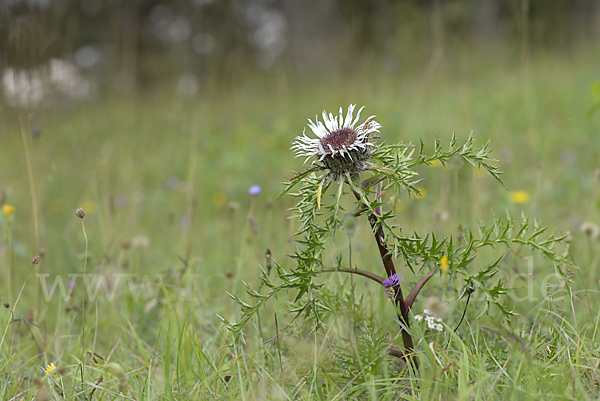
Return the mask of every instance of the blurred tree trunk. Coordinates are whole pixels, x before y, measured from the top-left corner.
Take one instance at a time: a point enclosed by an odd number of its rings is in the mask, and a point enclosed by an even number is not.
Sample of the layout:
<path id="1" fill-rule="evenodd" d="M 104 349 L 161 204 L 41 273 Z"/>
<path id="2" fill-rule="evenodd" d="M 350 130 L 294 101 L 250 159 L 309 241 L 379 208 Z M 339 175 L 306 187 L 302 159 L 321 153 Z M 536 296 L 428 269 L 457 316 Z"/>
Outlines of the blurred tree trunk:
<path id="1" fill-rule="evenodd" d="M 600 1 L 596 1 L 594 4 L 593 8 L 592 17 L 592 26 L 594 31 L 594 35 L 597 40 L 600 40 Z"/>
<path id="2" fill-rule="evenodd" d="M 288 53 L 291 64 L 296 70 L 313 69 L 325 71 L 334 66 L 334 62 L 339 50 L 335 45 L 338 41 L 338 34 L 342 28 L 339 23 L 337 3 L 332 1 L 312 0 L 283 0 L 281 5 L 288 24 Z"/>
<path id="3" fill-rule="evenodd" d="M 578 34 L 585 34 L 586 31 L 596 38 L 600 38 L 600 0 L 574 0 L 572 16 L 573 24 L 573 30 Z"/>
<path id="4" fill-rule="evenodd" d="M 491 41 L 497 41 L 501 39 L 500 18 L 500 6 L 497 0 L 473 0 L 473 33 L 474 39 L 488 42 Z"/>
<path id="5" fill-rule="evenodd" d="M 44 34 L 43 29 L 37 18 L 34 14 L 25 14 L 27 15 L 18 16 L 8 20 L 6 38 L 2 44 L 4 48 L 2 52 L 5 60 L 3 60 L 6 65 L 19 69 L 31 69 L 38 66 L 43 52 L 44 44 Z"/>
<path id="6" fill-rule="evenodd" d="M 138 59 L 139 26 L 140 14 L 140 0 L 121 0 L 120 7 L 121 58 L 120 73 L 121 77 L 121 89 L 125 92 L 133 93 L 136 89 L 137 83 Z"/>

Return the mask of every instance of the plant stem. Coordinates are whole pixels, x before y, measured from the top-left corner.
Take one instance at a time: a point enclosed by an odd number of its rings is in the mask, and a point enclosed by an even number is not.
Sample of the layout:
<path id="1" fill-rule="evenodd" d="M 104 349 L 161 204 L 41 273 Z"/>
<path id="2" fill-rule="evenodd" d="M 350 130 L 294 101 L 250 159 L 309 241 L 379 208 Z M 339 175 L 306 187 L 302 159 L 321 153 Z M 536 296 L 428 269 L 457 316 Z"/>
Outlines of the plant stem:
<path id="1" fill-rule="evenodd" d="M 83 284 L 82 307 L 82 342 L 81 340 L 82 348 L 82 354 L 81 358 L 82 368 L 83 370 L 83 360 L 85 353 L 85 309 L 86 287 L 86 274 L 88 254 L 88 240 L 83 219 L 81 219 L 82 225 L 83 234 L 85 239 L 86 247 L 84 261 Z"/>
<path id="2" fill-rule="evenodd" d="M 28 273 L 19 293 L 15 302 L 12 306 L 12 309 L 10 313 L 7 317 L 7 326 L 5 330 L 1 340 L 0 341 L 0 349 L 1 349 L 10 325 L 11 324 L 11 320 L 14 316 L 14 312 L 19 301 L 22 293 L 26 284 L 35 265 L 32 263 Z M 9 354 L 9 362 L 11 358 L 12 357 L 10 353 Z"/>
<path id="3" fill-rule="evenodd" d="M 435 268 L 430 271 L 417 283 L 415 287 L 408 296 L 405 301 L 407 309 L 410 310 L 414 301 L 416 297 L 420 291 L 424 286 L 438 270 L 439 269 Z"/>
<path id="4" fill-rule="evenodd" d="M 320 170 L 321 168 L 317 166 L 300 173 L 297 174 L 289 180 L 289 182 L 302 177 L 312 172 Z"/>
<path id="5" fill-rule="evenodd" d="M 405 307 L 408 313 L 413 303 L 420 291 L 425 285 L 433 276 L 439 270 L 436 268 L 430 271 L 419 281 L 411 292 L 404 301 Z M 384 279 L 372 273 L 364 271 L 359 269 L 345 268 L 326 268 L 320 271 L 323 272 L 342 272 L 346 273 L 355 274 L 365 277 L 377 282 L 381 285 Z"/>
<path id="6" fill-rule="evenodd" d="M 320 270 L 321 273 L 334 272 L 342 272 L 346 273 L 355 274 L 365 277 L 377 282 L 377 283 L 382 284 L 382 283 L 384 279 L 372 273 L 364 271 L 359 269 L 343 268 L 327 268 Z"/>
<path id="7" fill-rule="evenodd" d="M 349 253 L 349 264 L 350 268 L 353 268 L 352 257 L 352 235 L 348 235 Z M 354 284 L 353 275 L 351 275 L 351 279 L 352 299 L 353 304 L 352 307 L 352 312 L 353 318 L 355 313 L 354 307 L 355 309 L 355 297 Z"/>
<path id="8" fill-rule="evenodd" d="M 349 319 L 349 338 L 354 338 L 355 336 L 354 330 L 355 326 L 356 306 L 355 287 L 354 282 L 354 277 L 355 276 L 351 275 L 351 286 L 352 300 L 351 319 Z M 349 264 L 350 268 L 353 268 L 352 257 L 352 235 L 348 234 L 349 254 Z M 352 342 L 351 345 L 352 347 Z"/>
<path id="9" fill-rule="evenodd" d="M 371 226 L 380 254 L 382 262 L 386 271 L 387 277 L 391 277 L 396 271 L 392 258 L 392 254 L 387 247 L 385 240 L 385 235 L 382 227 L 377 225 L 378 218 L 372 212 L 368 216 L 368 220 Z M 394 302 L 399 310 L 398 318 L 408 329 L 409 325 L 408 310 L 400 285 L 394 287 L 395 293 L 395 297 Z M 401 327 L 401 331 L 404 347 L 411 353 L 414 349 L 413 339 L 410 334 Z M 418 364 L 416 356 L 412 354 L 412 360 L 416 369 L 418 369 Z M 360 201 L 361 199 L 360 195 L 355 191 L 353 191 L 356 198 Z"/>
<path id="10" fill-rule="evenodd" d="M 8 297 L 6 302 L 11 303 L 12 301 L 12 279 L 13 257 L 12 231 L 12 222 L 9 217 L 7 234 L 8 238 L 8 258 L 7 281 L 8 285 L 7 290 Z"/>
<path id="11" fill-rule="evenodd" d="M 472 291 L 469 291 L 468 294 L 464 310 L 463 309 L 463 313 L 459 322 L 455 328 L 454 331 L 455 332 L 457 331 L 461 324 L 464 319 L 469 302 Z"/>
<path id="12" fill-rule="evenodd" d="M 32 206 L 34 225 L 34 248 L 36 253 L 39 249 L 40 243 L 40 238 L 39 220 L 37 202 L 36 190 L 33 174 L 32 164 L 29 146 L 22 115 L 19 115 L 19 121 L 21 134 L 24 147 L 26 161 Z M 36 281 L 36 307 L 39 312 L 39 281 Z"/>

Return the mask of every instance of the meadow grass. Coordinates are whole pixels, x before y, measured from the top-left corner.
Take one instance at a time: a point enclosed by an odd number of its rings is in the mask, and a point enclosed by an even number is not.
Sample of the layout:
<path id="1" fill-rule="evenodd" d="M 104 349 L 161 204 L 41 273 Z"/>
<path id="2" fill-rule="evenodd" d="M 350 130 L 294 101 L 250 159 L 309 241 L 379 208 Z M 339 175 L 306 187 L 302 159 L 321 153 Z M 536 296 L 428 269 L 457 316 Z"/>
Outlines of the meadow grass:
<path id="1" fill-rule="evenodd" d="M 600 223 L 599 180 L 600 114 L 588 121 L 591 83 L 599 79 L 596 52 L 580 47 L 565 57 L 541 51 L 524 64 L 507 49 L 475 58 L 464 48 L 425 74 L 409 68 L 387 73 L 375 63 L 314 82 L 283 72 L 244 79 L 232 90 L 210 91 L 197 98 L 177 98 L 169 85 L 136 98 L 110 97 L 94 103 L 31 112 L 2 109 L 0 181 L 5 203 L 16 207 L 11 217 L 1 216 L 2 299 L 9 304 L 0 317 L 0 390 L 3 399 L 125 399 L 148 400 L 213 399 L 513 399 L 597 399 L 599 382 L 598 239 L 579 231 L 583 221 Z M 511 253 L 503 262 L 500 275 L 516 288 L 521 300 L 506 297 L 506 305 L 518 312 L 511 322 L 502 322 L 495 312 L 476 320 L 482 301 L 474 295 L 459 330 L 453 331 L 463 312 L 465 302 L 456 299 L 461 282 L 448 286 L 436 276 L 424 291 L 449 304 L 443 333 L 431 333 L 418 324 L 411 326 L 421 369 L 407 374 L 382 344 L 400 344 L 393 306 L 378 286 L 355 277 L 353 289 L 348 278 L 335 273 L 324 277 L 320 299 L 331 309 L 323 329 L 314 332 L 311 319 L 301 323 L 286 312 L 294 294 L 277 298 L 247 327 L 244 345 L 235 345 L 218 315 L 235 320 L 240 310 L 227 293 L 244 296 L 244 281 L 257 289 L 267 247 L 284 268 L 290 267 L 296 221 L 290 218 L 291 197 L 277 198 L 282 183 L 304 167 L 288 148 L 313 115 L 353 103 L 367 105 L 365 113 L 377 114 L 383 142 L 423 142 L 431 150 L 435 137 L 447 144 L 453 131 L 463 140 L 472 132 L 480 145 L 490 140 L 496 157 L 501 162 L 508 191 L 490 177 L 459 163 L 420 169 L 425 197 L 404 199 L 396 210 L 402 231 L 456 236 L 458 223 L 475 230 L 477 219 L 488 221 L 507 212 L 519 219 L 521 211 L 570 237 L 570 251 L 576 266 L 567 285 L 551 276 L 555 269 L 536 254 Z M 352 239 L 353 263 L 377 274 L 383 274 L 368 225 L 360 221 L 361 229 Z M 323 255 L 333 266 L 337 254 L 348 257 L 348 238 L 341 235 Z M 252 198 L 247 191 L 251 185 L 261 185 L 262 193 Z M 418 280 L 397 261 L 407 283 Z M 74 213 L 80 206 L 87 211 L 82 222 Z M 421 301 L 412 308 L 417 315 L 426 305 Z M 40 253 L 41 263 L 31 266 L 30 259 Z M 492 263 L 497 250 L 483 254 Z M 39 138 L 30 136 L 32 128 L 40 128 Z M 15 308 L 14 302 L 23 285 L 23 294 Z M 90 280 L 83 286 L 84 265 Z"/>

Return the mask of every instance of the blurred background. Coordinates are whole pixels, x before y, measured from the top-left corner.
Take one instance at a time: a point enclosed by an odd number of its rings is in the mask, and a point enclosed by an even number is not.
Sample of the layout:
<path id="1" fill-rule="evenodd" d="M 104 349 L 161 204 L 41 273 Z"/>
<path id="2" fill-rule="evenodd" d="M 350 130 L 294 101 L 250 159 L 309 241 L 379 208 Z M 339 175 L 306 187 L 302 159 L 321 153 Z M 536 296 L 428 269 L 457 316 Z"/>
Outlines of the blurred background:
<path id="1" fill-rule="evenodd" d="M 423 143 L 431 153 L 435 137 L 447 144 L 454 130 L 460 142 L 472 133 L 480 145 L 489 141 L 504 170 L 507 190 L 490 178 L 456 160 L 446 167 L 421 168 L 423 196 L 418 199 L 403 198 L 396 211 L 406 233 L 434 230 L 440 235 L 455 235 L 459 222 L 476 229 L 476 218 L 488 220 L 494 215 L 526 213 L 565 233 L 586 237 L 581 231 L 583 222 L 599 223 L 600 212 L 598 200 L 600 129 L 600 1 L 592 0 L 143 0 L 1 0 L 0 9 L 0 204 L 15 207 L 11 217 L 1 216 L 0 258 L 15 270 L 13 281 L 20 284 L 32 254 L 43 253 L 39 273 L 81 272 L 84 241 L 74 210 L 84 207 L 92 257 L 97 274 L 119 271 L 167 272 L 192 266 L 195 273 L 214 272 L 216 281 L 206 285 L 206 314 L 212 318 L 229 276 L 255 281 L 267 247 L 276 260 L 287 262 L 294 245 L 289 240 L 296 224 L 290 217 L 291 197 L 276 199 L 284 181 L 305 167 L 288 148 L 314 115 L 356 103 L 382 124 L 381 141 Z M 363 232 L 364 261 L 378 263 L 368 231 Z M 250 197 L 247 189 L 255 184 L 263 187 L 260 196 Z"/>
<path id="2" fill-rule="evenodd" d="M 470 54 L 464 62 L 479 62 L 473 58 L 477 53 L 482 57 L 508 47 L 514 53 L 502 53 L 508 65 L 526 62 L 531 55 L 543 50 L 552 51 L 558 57 L 567 57 L 579 44 L 598 43 L 600 36 L 600 2 L 592 0 L 379 0 L 374 1 L 264 0 L 4 0 L 0 6 L 1 68 L 5 102 L 11 107 L 47 108 L 58 96 L 71 100 L 96 99 L 111 92 L 140 94 L 166 86 L 174 86 L 177 94 L 204 98 L 224 88 L 234 88 L 250 76 L 263 73 L 266 77 L 305 81 L 328 80 L 331 76 L 354 77 L 362 72 L 403 76 L 427 68 L 426 72 L 434 74 L 439 64 Z"/>

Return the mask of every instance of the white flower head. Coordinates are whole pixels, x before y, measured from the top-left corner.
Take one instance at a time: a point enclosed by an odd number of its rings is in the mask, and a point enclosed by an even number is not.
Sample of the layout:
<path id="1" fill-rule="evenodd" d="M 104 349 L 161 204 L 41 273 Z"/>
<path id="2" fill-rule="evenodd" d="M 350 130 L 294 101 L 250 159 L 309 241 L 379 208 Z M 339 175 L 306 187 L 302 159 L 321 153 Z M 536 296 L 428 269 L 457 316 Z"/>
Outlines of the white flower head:
<path id="1" fill-rule="evenodd" d="M 422 315 L 415 315 L 415 320 L 421 322 L 419 321 L 425 320 L 428 329 L 432 330 L 436 330 L 441 332 L 445 329 L 442 323 L 442 319 L 433 315 L 430 310 L 424 309 Z"/>
<path id="2" fill-rule="evenodd" d="M 316 117 L 314 122 L 309 119 L 309 126 L 317 138 L 310 138 L 304 131 L 302 136 L 297 136 L 291 148 L 296 153 L 296 157 L 307 157 L 306 161 L 313 157 L 317 160 L 312 163 L 321 162 L 323 169 L 328 169 L 336 176 L 346 173 L 354 175 L 365 170 L 368 166 L 365 162 L 372 153 L 371 149 L 375 146 L 369 141 L 371 134 L 379 132 L 381 125 L 372 119 L 376 116 L 371 116 L 357 126 L 364 106 L 359 109 L 355 118 L 354 111 L 356 106 L 351 104 L 348 108 L 345 118 L 341 107 L 338 116 L 323 111 L 323 123 Z"/>

